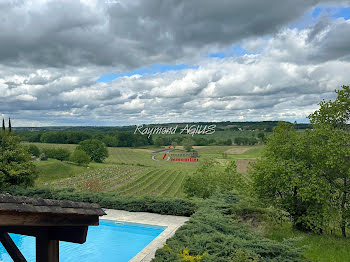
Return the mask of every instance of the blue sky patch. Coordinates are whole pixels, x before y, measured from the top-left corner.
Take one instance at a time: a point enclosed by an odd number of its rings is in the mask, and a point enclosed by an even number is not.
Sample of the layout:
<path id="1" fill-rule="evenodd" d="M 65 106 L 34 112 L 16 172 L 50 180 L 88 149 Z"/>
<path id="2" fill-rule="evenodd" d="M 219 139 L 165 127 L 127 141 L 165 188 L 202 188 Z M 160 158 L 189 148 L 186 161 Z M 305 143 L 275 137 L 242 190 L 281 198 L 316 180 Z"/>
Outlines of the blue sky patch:
<path id="1" fill-rule="evenodd" d="M 254 53 L 252 53 L 243 48 L 239 45 L 233 45 L 231 48 L 225 51 L 221 52 L 214 52 L 209 54 L 208 57 L 215 58 L 235 57 L 239 57 L 244 55 L 247 54 L 256 54 L 260 52 Z"/>
<path id="2" fill-rule="evenodd" d="M 347 20 L 350 19 L 350 7 L 344 7 L 337 9 L 338 11 L 333 14 L 332 17 L 337 18 L 342 17 Z"/>
<path id="3" fill-rule="evenodd" d="M 147 75 L 159 73 L 163 73 L 169 71 L 177 71 L 185 69 L 196 69 L 199 67 L 197 66 L 191 66 L 187 64 L 169 65 L 171 64 L 155 64 L 150 67 L 142 68 L 122 73 L 108 73 L 101 76 L 100 77 L 97 81 L 98 82 L 110 82 L 114 80 L 115 79 L 126 76 L 139 75 Z"/>

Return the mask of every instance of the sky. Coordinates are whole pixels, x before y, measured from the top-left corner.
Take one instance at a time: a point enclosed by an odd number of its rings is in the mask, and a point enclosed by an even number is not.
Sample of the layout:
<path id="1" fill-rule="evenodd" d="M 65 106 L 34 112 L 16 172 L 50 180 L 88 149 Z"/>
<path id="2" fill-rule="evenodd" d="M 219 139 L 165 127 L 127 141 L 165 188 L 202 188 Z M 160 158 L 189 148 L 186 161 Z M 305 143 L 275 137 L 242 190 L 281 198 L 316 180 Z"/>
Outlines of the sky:
<path id="1" fill-rule="evenodd" d="M 335 90 L 350 84 L 350 0 L 234 0 L 146 0 L 54 0 L 0 0 L 0 115 L 6 119 L 11 116 L 12 126 L 112 126 L 154 123 L 212 121 L 253 121 L 276 120 L 307 122 L 307 116 L 318 108 L 318 104 L 322 99 L 329 100 L 335 98 Z"/>

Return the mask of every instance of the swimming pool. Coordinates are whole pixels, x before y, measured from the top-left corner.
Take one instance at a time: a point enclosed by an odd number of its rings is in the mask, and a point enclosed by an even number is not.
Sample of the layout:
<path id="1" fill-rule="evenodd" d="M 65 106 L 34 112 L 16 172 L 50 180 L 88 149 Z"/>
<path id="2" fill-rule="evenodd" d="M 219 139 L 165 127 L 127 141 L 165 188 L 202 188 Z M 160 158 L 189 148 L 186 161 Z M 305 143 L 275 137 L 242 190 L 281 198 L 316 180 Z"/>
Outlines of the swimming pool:
<path id="1" fill-rule="evenodd" d="M 104 262 L 125 262 L 130 260 L 160 234 L 165 230 L 165 227 L 154 226 L 121 222 L 117 222 L 109 220 L 100 220 L 100 225 L 89 227 L 86 244 L 77 244 L 64 242 L 60 242 L 60 261 L 65 262 L 95 262 L 99 261 Z M 35 262 L 35 238 L 21 235 L 10 234 L 12 238 L 26 258 L 28 262 Z M 0 261 L 9 262 L 13 261 L 9 256 L 1 244 L 0 245 Z"/>

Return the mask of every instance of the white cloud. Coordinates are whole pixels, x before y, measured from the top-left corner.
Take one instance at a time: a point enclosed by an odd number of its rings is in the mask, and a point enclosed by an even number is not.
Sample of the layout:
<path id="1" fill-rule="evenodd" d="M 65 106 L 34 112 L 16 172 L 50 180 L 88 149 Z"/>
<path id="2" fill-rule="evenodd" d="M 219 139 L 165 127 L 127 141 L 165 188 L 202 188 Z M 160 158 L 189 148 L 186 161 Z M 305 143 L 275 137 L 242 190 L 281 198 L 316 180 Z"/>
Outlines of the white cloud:
<path id="1" fill-rule="evenodd" d="M 317 108 L 317 104 L 322 98 L 329 99 L 334 97 L 334 90 L 344 84 L 348 86 L 350 79 L 350 20 L 321 18 L 315 24 L 303 29 L 289 29 L 285 25 L 298 18 L 314 5 L 303 1 L 289 1 L 285 4 L 277 4 L 274 10 L 267 10 L 276 1 L 266 1 L 264 13 L 248 23 L 244 14 L 235 17 L 228 7 L 238 7 L 250 14 L 261 11 L 259 2 L 235 1 L 222 3 L 204 2 L 199 9 L 197 18 L 187 12 L 193 3 L 181 2 L 158 6 L 151 2 L 148 7 L 141 1 L 133 3 L 132 9 L 128 2 L 107 6 L 98 1 L 84 1 L 85 5 L 67 2 L 35 1 L 32 12 L 38 16 L 27 15 L 28 3 L 16 8 L 8 7 L 5 22 L 0 25 L 2 32 L 0 39 L 4 47 L 0 51 L 0 113 L 10 116 L 20 125 L 73 124 L 87 125 L 91 123 L 104 124 L 128 124 L 158 122 L 242 120 L 301 120 Z M 108 72 L 121 72 L 125 68 L 144 67 L 153 63 L 168 62 L 175 64 L 181 61 L 190 61 L 198 64 L 198 69 L 187 69 L 143 76 L 139 75 L 120 77 L 109 83 L 96 83 L 96 79 L 102 74 Z M 209 52 L 220 51 L 239 42 L 247 50 L 259 54 L 222 58 L 203 58 Z M 54 13 L 53 8 L 64 4 L 72 8 L 65 20 L 62 13 Z M 24 23 L 13 31 L 10 23 L 17 17 Z M 183 20 L 175 20 L 175 15 L 183 14 Z M 292 6 L 298 6 L 298 10 L 289 14 Z"/>

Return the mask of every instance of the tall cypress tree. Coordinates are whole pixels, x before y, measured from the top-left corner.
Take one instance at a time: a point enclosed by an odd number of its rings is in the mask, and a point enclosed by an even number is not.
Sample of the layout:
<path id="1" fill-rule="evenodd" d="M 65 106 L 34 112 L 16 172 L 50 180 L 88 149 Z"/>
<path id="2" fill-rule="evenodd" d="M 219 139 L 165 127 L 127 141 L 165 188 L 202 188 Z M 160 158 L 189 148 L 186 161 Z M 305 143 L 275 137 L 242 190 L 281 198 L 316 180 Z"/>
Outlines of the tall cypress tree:
<path id="1" fill-rule="evenodd" d="M 5 131 L 5 121 L 3 117 L 2 126 L 2 130 Z"/>
<path id="2" fill-rule="evenodd" d="M 9 117 L 9 132 L 13 131 L 12 130 L 11 121 Z"/>

